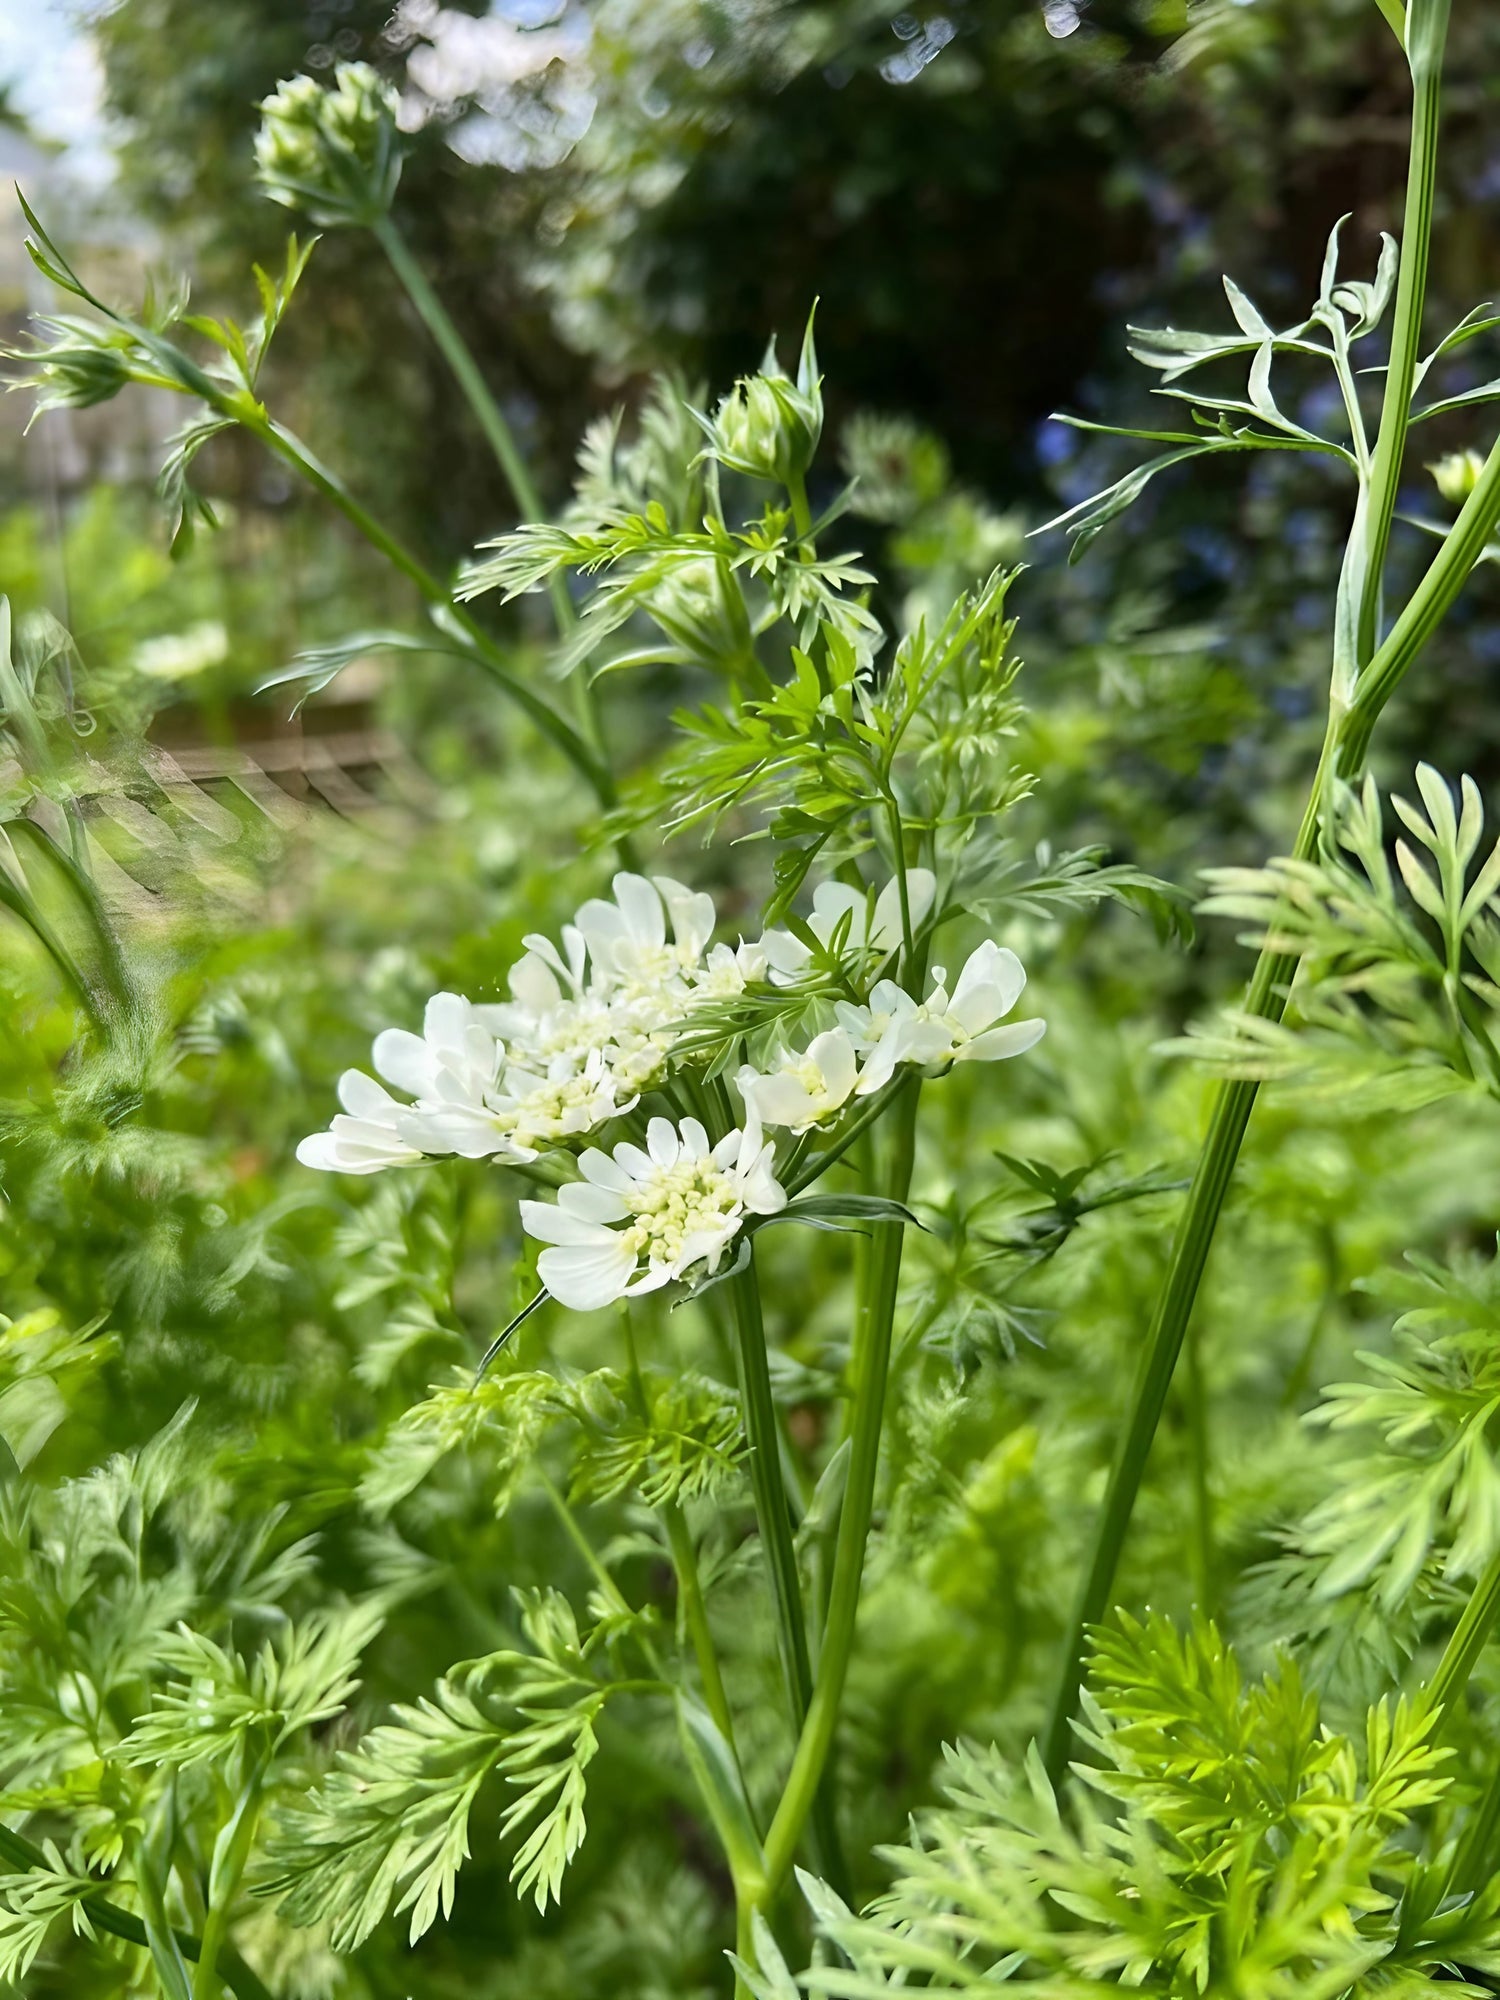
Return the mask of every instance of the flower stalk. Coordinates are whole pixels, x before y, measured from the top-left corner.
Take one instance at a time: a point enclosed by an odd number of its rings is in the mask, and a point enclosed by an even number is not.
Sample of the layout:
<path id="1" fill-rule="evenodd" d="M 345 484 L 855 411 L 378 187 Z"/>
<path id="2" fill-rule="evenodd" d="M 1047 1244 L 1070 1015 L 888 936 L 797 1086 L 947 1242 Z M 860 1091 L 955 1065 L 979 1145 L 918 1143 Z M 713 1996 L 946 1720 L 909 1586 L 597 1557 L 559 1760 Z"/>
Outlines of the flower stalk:
<path id="1" fill-rule="evenodd" d="M 1374 456 L 1371 485 L 1354 532 L 1375 535 L 1381 562 L 1366 573 L 1360 591 L 1360 644 L 1370 643 L 1345 707 L 1337 676 L 1324 746 L 1292 857 L 1307 860 L 1317 851 L 1331 777 L 1351 780 L 1361 772 L 1376 721 L 1478 562 L 1500 516 L 1500 442 L 1496 446 L 1453 528 L 1384 643 L 1374 646 L 1385 551 L 1401 468 L 1425 297 L 1437 138 L 1435 79 L 1440 77 L 1449 13 L 1448 0 L 1414 0 L 1409 27 L 1417 100 L 1392 353 L 1394 374 L 1406 371 L 1404 394 L 1388 393 Z M 1119 1438 L 1101 1515 L 1065 1645 L 1063 1665 L 1044 1745 L 1046 1767 L 1056 1782 L 1066 1765 L 1089 1631 L 1106 1613 L 1129 1523 L 1258 1091 L 1255 1079 L 1235 1079 L 1220 1086 L 1141 1359 L 1125 1429 Z M 1245 1004 L 1246 1013 L 1276 1023 L 1284 1014 L 1297 959 L 1266 948 L 1257 959 Z"/>

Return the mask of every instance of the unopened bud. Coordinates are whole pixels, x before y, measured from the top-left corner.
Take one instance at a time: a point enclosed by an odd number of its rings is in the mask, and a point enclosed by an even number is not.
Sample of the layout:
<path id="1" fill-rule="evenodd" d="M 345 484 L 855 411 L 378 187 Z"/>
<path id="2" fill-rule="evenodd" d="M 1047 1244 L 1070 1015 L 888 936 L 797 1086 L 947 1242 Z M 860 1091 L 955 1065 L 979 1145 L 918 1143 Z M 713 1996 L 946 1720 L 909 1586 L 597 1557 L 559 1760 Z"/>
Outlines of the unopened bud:
<path id="1" fill-rule="evenodd" d="M 772 341 L 758 375 L 742 379 L 721 403 L 709 430 L 711 455 L 728 468 L 788 485 L 802 479 L 815 453 L 822 431 L 823 407 L 810 318 L 795 381 L 781 368 Z"/>
<path id="2" fill-rule="evenodd" d="M 1428 466 L 1442 499 L 1454 505 L 1462 506 L 1474 492 L 1484 468 L 1485 461 L 1479 452 L 1472 448 L 1448 454 Z"/>
<path id="3" fill-rule="evenodd" d="M 388 212 L 401 174 L 401 150 L 395 89 L 367 64 L 341 64 L 330 89 L 303 75 L 290 79 L 262 103 L 262 122 L 255 144 L 258 177 L 267 195 L 285 206 L 302 211 L 321 226 L 370 225 Z"/>

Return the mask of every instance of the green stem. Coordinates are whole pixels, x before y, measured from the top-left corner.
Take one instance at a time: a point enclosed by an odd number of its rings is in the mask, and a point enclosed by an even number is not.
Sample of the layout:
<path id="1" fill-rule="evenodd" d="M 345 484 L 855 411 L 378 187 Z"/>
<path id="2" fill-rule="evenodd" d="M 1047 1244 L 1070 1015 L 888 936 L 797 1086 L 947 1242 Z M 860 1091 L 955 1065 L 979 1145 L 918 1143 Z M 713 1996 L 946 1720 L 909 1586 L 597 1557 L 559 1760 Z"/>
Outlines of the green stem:
<path id="1" fill-rule="evenodd" d="M 1199 1607 L 1205 1616 L 1214 1616 L 1214 1537 L 1212 1497 L 1209 1480 L 1210 1455 L 1207 1396 L 1202 1367 L 1201 1336 L 1197 1328 L 1190 1326 L 1187 1337 L 1187 1366 L 1186 1395 L 1192 1470 L 1195 1586 Z"/>
<path id="2" fill-rule="evenodd" d="M 775 1605 L 782 1669 L 795 1726 L 800 1727 L 811 1692 L 811 1673 L 791 1518 L 781 1471 L 777 1419 L 773 1400 L 759 1290 L 752 1254 L 750 1267 L 729 1281 L 746 1433 L 750 1449 L 749 1466 L 753 1498 Z"/>
<path id="3" fill-rule="evenodd" d="M 1452 0 L 1412 0 L 1405 38 L 1414 91 L 1408 181 L 1392 339 L 1379 432 L 1371 472 L 1357 631 L 1357 657 L 1360 665 L 1372 657 L 1377 643 L 1384 572 L 1405 454 L 1413 387 L 1419 358 L 1430 251 L 1440 117 L 1442 68 Z"/>
<path id="4" fill-rule="evenodd" d="M 530 522 L 546 519 L 540 493 L 512 429 L 486 383 L 476 361 L 393 220 L 385 215 L 371 225 L 397 276 L 459 384 L 507 480 L 520 520 Z M 596 753 L 603 753 L 603 735 L 596 688 L 585 669 L 575 675 L 582 727 Z M 578 623 L 563 575 L 555 573 L 548 579 L 548 592 L 559 636 L 566 636 Z"/>
<path id="5" fill-rule="evenodd" d="M 83 1906 L 94 1928 L 139 1948 L 149 1949 L 148 1933 L 142 1919 L 101 1895 L 85 1897 Z M 273 2000 L 268 1989 L 238 1953 L 229 1948 L 222 1952 L 224 1981 L 239 2000 Z M 0 1825 L 0 1857 L 21 1870 L 49 1869 L 45 1852 L 11 1829 Z M 196 1964 L 200 1955 L 200 1939 L 180 1930 L 172 1933 L 183 1959 Z"/>
<path id="6" fill-rule="evenodd" d="M 258 1824 L 269 1755 L 255 1762 L 233 1814 L 216 1843 L 210 1872 L 208 1906 L 204 1919 L 198 1959 L 192 1982 L 192 2000 L 217 2000 L 223 1988 L 217 1964 L 227 1939 L 233 1902 L 251 1853 Z"/>
<path id="7" fill-rule="evenodd" d="M 1169 1267 L 1145 1345 L 1125 1431 L 1120 1438 L 1091 1555 L 1068 1634 L 1067 1649 L 1043 1752 L 1055 1782 L 1065 1766 L 1089 1628 L 1104 1616 L 1136 1497 L 1258 1090 L 1254 1079 L 1237 1079 L 1220 1087 L 1208 1132 L 1173 1244 Z M 1391 632 L 1358 679 L 1351 706 L 1342 711 L 1336 704 L 1292 858 L 1309 859 L 1316 849 L 1329 775 L 1351 782 L 1361 773 L 1378 716 L 1445 616 L 1481 557 L 1500 518 L 1500 445 L 1497 441 L 1469 500 Z M 1296 959 L 1263 949 L 1252 977 L 1245 1011 L 1273 1022 L 1282 1019 Z"/>
<path id="8" fill-rule="evenodd" d="M 1425 1709 L 1444 1711 L 1437 1727 L 1440 1734 L 1500 1616 L 1500 1554 L 1493 1558 L 1481 1576 L 1433 1674 L 1419 1698 Z"/>
<path id="9" fill-rule="evenodd" d="M 849 1469 L 839 1523 L 827 1614 L 820 1648 L 818 1677 L 784 1792 L 768 1832 L 765 1849 L 769 1893 L 774 1895 L 792 1865 L 807 1817 L 821 1786 L 834 1740 L 856 1629 L 866 1546 L 871 1522 L 885 1407 L 892 1334 L 903 1247 L 902 1224 L 879 1223 L 872 1232 L 868 1286 L 857 1311 L 853 1356 L 854 1408 Z M 891 1151 L 884 1190 L 894 1199 L 904 1200 L 909 1190 L 915 1150 L 915 1124 L 920 1086 L 910 1078 L 891 1122 Z"/>
<path id="10" fill-rule="evenodd" d="M 678 1583 L 679 1599 L 703 1686 L 706 1706 L 738 1765 L 740 1761 L 733 1720 L 709 1623 L 697 1560 L 690 1533 L 679 1506 L 670 1500 L 662 1509 Z"/>
<path id="11" fill-rule="evenodd" d="M 753 1500 L 771 1585 L 780 1654 L 793 1728 L 803 1733 L 813 1694 L 813 1681 L 792 1523 L 780 1461 L 779 1428 L 772 1394 L 759 1288 L 752 1252 L 751 1265 L 728 1282 L 732 1303 Z M 843 1862 L 831 1801 L 820 1788 L 811 1803 L 815 1839 L 825 1868 L 843 1876 Z"/>
<path id="12" fill-rule="evenodd" d="M 402 285 L 464 393 L 506 477 L 521 519 L 534 522 L 545 518 L 540 496 L 529 468 L 506 419 L 490 391 L 468 347 L 394 222 L 384 215 L 370 225 Z M 560 624 L 571 618 L 571 607 L 560 616 Z"/>
<path id="13" fill-rule="evenodd" d="M 443 626 L 496 681 L 585 778 L 602 806 L 611 807 L 617 802 L 612 775 L 586 740 L 557 710 L 511 670 L 501 653 L 468 611 L 458 604 L 438 579 L 369 513 L 328 468 L 291 432 L 262 413 L 252 414 L 232 405 L 229 413 L 335 506 L 366 540 L 415 586 L 427 603 L 439 613 Z"/>
<path id="14" fill-rule="evenodd" d="M 806 490 L 805 475 L 799 472 L 789 474 L 787 488 L 792 510 L 793 523 L 799 542 L 808 547 L 811 554 L 812 518 Z"/>

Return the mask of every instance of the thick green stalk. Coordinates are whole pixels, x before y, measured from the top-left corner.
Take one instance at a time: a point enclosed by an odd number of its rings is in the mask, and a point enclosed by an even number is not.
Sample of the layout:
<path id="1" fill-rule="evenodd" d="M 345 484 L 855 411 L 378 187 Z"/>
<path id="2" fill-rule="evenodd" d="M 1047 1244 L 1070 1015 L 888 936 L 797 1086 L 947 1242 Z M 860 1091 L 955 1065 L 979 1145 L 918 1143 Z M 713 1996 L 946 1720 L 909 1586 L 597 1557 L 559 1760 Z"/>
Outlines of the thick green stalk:
<path id="1" fill-rule="evenodd" d="M 893 1324 L 903 1247 L 903 1224 L 882 1222 L 872 1230 L 868 1284 L 857 1311 L 853 1352 L 854 1402 L 850 1459 L 839 1525 L 816 1683 L 783 1795 L 774 1815 L 765 1846 L 768 1887 L 773 1896 L 791 1867 L 809 1813 L 822 1785 L 835 1736 L 856 1629 L 866 1545 L 871 1522 L 886 1398 Z M 902 1201 L 910 1189 L 919 1088 L 913 1079 L 894 1108 L 885 1193 Z"/>
<path id="2" fill-rule="evenodd" d="M 94 1928 L 143 1949 L 149 1947 L 148 1933 L 142 1919 L 101 1895 L 87 1897 L 83 1905 Z M 239 2000 L 273 2000 L 267 1988 L 235 1950 L 227 1949 L 221 1953 L 224 1981 Z M 43 1850 L 9 1828 L 0 1826 L 0 1858 L 21 1870 L 47 1869 L 49 1865 Z M 200 1955 L 200 1939 L 186 1932 L 176 1931 L 174 1935 L 178 1950 L 189 1963 L 196 1963 Z"/>
<path id="3" fill-rule="evenodd" d="M 1413 117 L 1403 235 L 1390 356 L 1386 376 L 1382 413 L 1371 471 L 1358 608 L 1357 657 L 1361 664 L 1373 655 L 1378 639 L 1383 578 L 1404 461 L 1414 380 L 1418 365 L 1430 250 L 1440 117 L 1442 70 L 1452 0 L 1411 0 L 1404 34 L 1413 83 Z"/>
<path id="4" fill-rule="evenodd" d="M 780 1467 L 778 1428 L 770 1381 L 767 1348 L 754 1263 L 729 1281 L 753 1498 L 775 1605 L 779 1652 L 794 1722 L 799 1728 L 811 1693 L 811 1673 L 791 1519 Z"/>
<path id="5" fill-rule="evenodd" d="M 732 1304 L 753 1500 L 771 1585 L 780 1654 L 793 1727 L 803 1733 L 814 1691 L 793 1529 L 780 1462 L 779 1431 L 772 1393 L 758 1281 L 752 1256 L 751 1266 L 728 1281 Z M 814 1831 L 824 1866 L 842 1875 L 841 1850 L 830 1799 L 814 1785 L 819 1794 L 811 1801 Z"/>

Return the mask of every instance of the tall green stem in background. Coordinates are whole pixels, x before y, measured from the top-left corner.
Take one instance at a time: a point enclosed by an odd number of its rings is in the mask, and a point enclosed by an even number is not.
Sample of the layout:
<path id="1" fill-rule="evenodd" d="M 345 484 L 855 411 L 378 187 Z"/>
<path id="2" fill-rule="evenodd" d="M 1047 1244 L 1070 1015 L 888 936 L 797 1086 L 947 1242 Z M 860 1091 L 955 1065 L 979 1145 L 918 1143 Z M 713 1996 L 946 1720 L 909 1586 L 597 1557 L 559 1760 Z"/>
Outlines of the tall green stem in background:
<path id="1" fill-rule="evenodd" d="M 1500 447 L 1492 454 L 1478 487 L 1385 644 L 1374 651 L 1384 561 L 1401 469 L 1425 297 L 1438 126 L 1437 96 L 1451 0 L 1412 0 L 1406 26 L 1416 97 L 1390 377 L 1371 475 L 1355 531 L 1369 538 L 1359 597 L 1359 632 L 1369 631 L 1371 652 L 1358 648 L 1359 674 L 1346 708 L 1337 687 L 1322 756 L 1293 853 L 1304 860 L 1317 850 L 1328 778 L 1358 776 L 1378 714 L 1462 587 L 1500 515 Z M 1253 1079 L 1223 1084 L 1171 1251 L 1168 1270 L 1145 1344 L 1126 1426 L 1119 1440 L 1098 1528 L 1072 1621 L 1045 1747 L 1047 1768 L 1056 1778 L 1065 1765 L 1089 1629 L 1106 1613 L 1125 1536 L 1257 1093 Z M 1268 1021 L 1282 1018 L 1296 959 L 1264 949 L 1253 973 L 1245 1010 Z"/>
<path id="2" fill-rule="evenodd" d="M 1411 400 L 1419 356 L 1433 217 L 1443 63 L 1452 0 L 1413 0 L 1404 37 L 1413 84 L 1413 119 L 1401 256 L 1391 348 L 1380 423 L 1373 460 L 1364 528 L 1363 573 L 1358 599 L 1357 658 L 1360 667 L 1372 657 L 1378 643 L 1383 579 L 1405 453 Z"/>
<path id="3" fill-rule="evenodd" d="M 391 217 L 384 213 L 370 225 L 412 303 L 449 366 L 469 404 L 505 476 L 521 520 L 531 522 L 546 519 L 538 487 L 512 429 L 491 392 L 471 352 Z M 602 753 L 603 739 L 594 686 L 586 671 L 580 670 L 577 679 L 581 722 L 595 752 Z M 554 572 L 547 586 L 559 634 L 564 635 L 577 623 L 563 575 Z"/>

